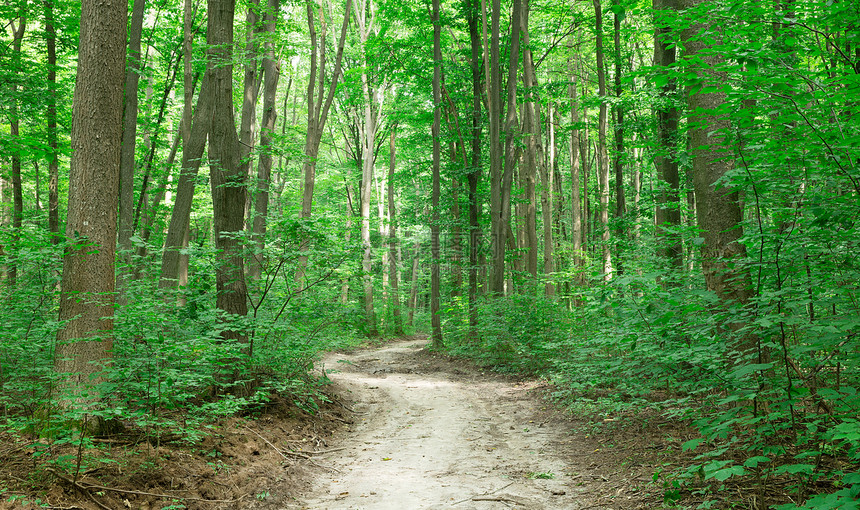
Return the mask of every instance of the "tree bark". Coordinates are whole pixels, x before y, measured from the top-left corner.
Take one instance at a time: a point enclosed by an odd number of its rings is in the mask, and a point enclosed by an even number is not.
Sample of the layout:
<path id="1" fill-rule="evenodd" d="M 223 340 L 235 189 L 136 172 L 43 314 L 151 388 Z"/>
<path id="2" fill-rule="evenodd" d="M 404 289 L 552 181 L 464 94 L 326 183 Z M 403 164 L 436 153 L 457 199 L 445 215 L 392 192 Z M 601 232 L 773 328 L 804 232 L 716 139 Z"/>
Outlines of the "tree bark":
<path id="1" fill-rule="evenodd" d="M 676 80 L 672 78 L 670 72 L 676 61 L 676 47 L 669 38 L 672 28 L 665 19 L 665 15 L 678 9 L 677 0 L 653 0 L 653 8 L 657 14 L 654 41 L 654 64 L 666 81 L 661 89 L 657 110 L 657 126 L 659 146 L 654 155 L 659 184 L 657 196 L 657 205 L 655 213 L 656 232 L 658 239 L 658 254 L 666 259 L 672 269 L 681 270 L 683 266 L 683 252 L 681 238 L 677 230 L 681 223 L 680 199 L 679 195 L 680 181 L 677 154 L 679 113 L 676 104 Z"/>
<path id="2" fill-rule="evenodd" d="M 271 153 L 273 136 L 277 116 L 276 111 L 276 95 L 280 69 L 277 60 L 272 39 L 275 35 L 276 20 L 279 10 L 279 0 L 269 0 L 264 17 L 264 30 L 272 36 L 265 39 L 264 45 L 263 70 L 264 75 L 263 90 L 263 115 L 260 133 L 260 151 L 255 191 L 254 210 L 252 221 L 252 240 L 254 244 L 254 253 L 250 261 L 249 278 L 256 281 L 261 278 L 265 244 L 265 236 L 268 212 L 269 192 L 273 159 Z"/>
<path id="3" fill-rule="evenodd" d="M 132 261 L 132 247 L 131 238 L 133 234 L 135 154 L 136 150 L 138 111 L 138 89 L 141 70 L 141 39 L 146 0 L 134 0 L 130 24 L 124 91 L 124 103 L 122 141 L 119 184 L 118 234 L 117 243 L 120 256 L 126 265 Z M 128 270 L 121 268 L 117 275 L 117 289 L 122 295 L 124 280 L 128 275 Z"/>
<path id="4" fill-rule="evenodd" d="M 47 119 L 47 133 L 48 145 L 51 150 L 49 162 L 48 226 L 53 245 L 57 245 L 61 242 L 59 220 L 59 152 L 57 126 L 57 89 L 56 70 L 57 66 L 56 57 L 56 29 L 54 25 L 54 0 L 44 0 L 46 43 L 48 66 L 48 87 L 46 115 Z"/>
<path id="5" fill-rule="evenodd" d="M 213 223 L 216 248 L 219 252 L 216 270 L 216 306 L 223 313 L 226 320 L 247 315 L 247 289 L 245 279 L 241 236 L 244 229 L 245 196 L 247 184 L 247 162 L 242 162 L 242 153 L 234 119 L 232 62 L 233 28 L 235 0 L 208 0 L 208 15 L 207 42 L 209 46 L 207 70 L 211 77 L 212 113 L 209 136 L 210 142 L 208 150 L 213 207 Z M 221 334 L 226 339 L 247 342 L 247 337 L 242 333 L 228 329 Z M 246 347 L 245 354 L 250 355 Z"/>
<path id="6" fill-rule="evenodd" d="M 610 241 L 609 218 L 609 167 L 607 151 L 607 94 L 604 61 L 603 38 L 602 11 L 600 0 L 593 0 L 595 14 L 596 36 L 596 63 L 598 78 L 598 96 L 600 100 L 598 123 L 598 168 L 600 208 L 599 213 L 600 218 L 603 276 L 604 280 L 612 279 L 612 263 Z"/>
<path id="7" fill-rule="evenodd" d="M 572 259 L 574 270 L 574 286 L 581 287 L 584 283 L 582 271 L 585 261 L 582 250 L 583 236 L 582 203 L 580 177 L 582 165 L 580 131 L 578 127 L 579 121 L 579 104 L 577 92 L 579 78 L 578 73 L 578 68 L 575 64 L 572 55 L 568 59 L 568 72 L 570 79 L 568 86 L 568 94 L 571 106 L 570 116 L 571 132 L 570 149 L 571 171 L 571 237 Z M 573 302 L 575 306 L 581 306 L 581 301 L 576 292 Z M 572 41 L 567 48 L 572 52 L 573 48 Z"/>
<path id="8" fill-rule="evenodd" d="M 432 214 L 430 223 L 431 231 L 431 324 L 432 346 L 436 349 L 444 348 L 441 325 L 441 309 L 440 302 L 441 286 L 440 263 L 441 256 L 440 249 L 440 175 L 441 153 L 441 82 L 442 68 L 440 6 L 440 0 L 432 0 L 433 48 L 434 69 L 432 87 L 434 114 L 432 127 L 433 151 L 431 204 Z"/>
<path id="9" fill-rule="evenodd" d="M 7 277 L 10 289 L 15 289 L 17 284 L 18 264 L 18 256 L 22 225 L 23 213 L 22 167 L 20 150 L 13 150 L 11 158 L 11 175 L 13 198 L 11 249 L 11 262 L 8 266 Z M 17 28 L 13 22 L 11 26 L 13 37 L 12 47 L 13 55 L 12 59 L 15 70 L 22 73 L 21 60 L 22 43 L 26 28 L 27 18 L 26 3 L 21 6 L 19 14 Z M 12 100 L 10 111 L 10 136 L 14 145 L 21 145 L 20 139 L 20 126 L 17 93 L 17 82 L 13 81 L 11 90 Z"/>
<path id="10" fill-rule="evenodd" d="M 481 209 L 481 201 L 478 195 L 478 187 L 481 177 L 482 169 L 481 150 L 482 152 L 481 133 L 482 129 L 481 82 L 482 43 L 478 31 L 478 23 L 479 7 L 478 0 L 466 0 L 467 18 L 471 47 L 472 97 L 471 153 L 470 168 L 467 177 L 468 181 L 469 213 L 469 287 L 468 291 L 469 313 L 469 330 L 468 337 L 472 342 L 478 339 L 478 256 L 480 249 L 482 236 L 480 223 Z"/>
<path id="11" fill-rule="evenodd" d="M 702 232 L 702 268 L 708 290 L 714 291 L 725 305 L 745 305 L 752 296 L 751 284 L 748 272 L 738 267 L 737 263 L 747 257 L 745 247 L 739 240 L 743 234 L 742 223 L 743 217 L 738 194 L 721 180 L 734 166 L 733 150 L 726 138 L 730 128 L 728 115 L 720 111 L 726 100 L 726 95 L 721 86 L 728 81 L 727 73 L 719 69 L 724 60 L 702 41 L 702 36 L 715 37 L 716 29 L 712 24 L 695 22 L 682 33 L 685 50 L 685 58 L 702 65 L 693 66 L 701 86 L 710 90 L 688 90 L 690 133 L 693 159 L 692 167 L 698 225 Z M 741 352 L 749 352 L 757 346 L 749 335 L 741 335 L 734 347 Z M 706 0 L 680 0 L 680 9 L 694 9 Z M 734 321 L 726 325 L 736 332 L 742 325 Z"/>
<path id="12" fill-rule="evenodd" d="M 390 285 L 391 291 L 392 315 L 395 336 L 404 334 L 401 313 L 401 305 L 399 291 L 399 278 L 397 248 L 396 213 L 394 186 L 394 175 L 396 164 L 396 126 L 393 126 L 390 132 L 389 153 L 388 185 L 387 196 L 389 220 L 388 232 Z"/>
<path id="13" fill-rule="evenodd" d="M 63 325 L 58 332 L 55 368 L 57 372 L 69 374 L 66 380 L 67 389 L 80 396 L 92 377 L 101 371 L 100 364 L 109 359 L 112 346 L 113 311 L 115 282 L 115 253 L 119 170 L 122 129 L 122 89 L 125 73 L 127 2 L 123 0 L 83 0 L 81 6 L 79 53 L 73 108 L 71 139 L 72 154 L 70 172 L 66 236 L 72 244 L 65 253 L 58 318 Z"/>

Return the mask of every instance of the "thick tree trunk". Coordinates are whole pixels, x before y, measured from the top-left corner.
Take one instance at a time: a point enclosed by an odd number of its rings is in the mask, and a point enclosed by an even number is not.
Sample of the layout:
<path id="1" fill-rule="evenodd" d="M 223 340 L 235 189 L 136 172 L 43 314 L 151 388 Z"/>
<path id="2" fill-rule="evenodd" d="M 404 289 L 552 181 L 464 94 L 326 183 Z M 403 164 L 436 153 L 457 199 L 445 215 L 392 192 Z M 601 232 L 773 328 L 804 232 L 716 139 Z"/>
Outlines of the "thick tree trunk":
<path id="1" fill-rule="evenodd" d="M 493 257 L 489 281 L 489 292 L 498 295 L 504 295 L 504 266 L 505 238 L 500 227 L 502 203 L 501 196 L 501 188 L 503 169 L 503 164 L 501 138 L 501 80 L 500 57 L 500 21 L 501 11 L 500 0 L 492 0 L 490 44 L 490 59 L 488 88 L 490 175 L 490 200 L 491 246 Z"/>
<path id="2" fill-rule="evenodd" d="M 67 388 L 79 396 L 101 369 L 101 364 L 110 357 L 112 342 L 114 292 L 115 288 L 115 253 L 119 170 L 122 129 L 122 89 L 125 73 L 127 2 L 123 0 L 96 1 L 83 0 L 81 6 L 79 54 L 73 108 L 71 139 L 72 156 L 70 169 L 66 236 L 72 244 L 65 253 L 58 318 L 63 326 L 58 332 L 55 365 L 56 372 L 68 374 Z"/>
<path id="3" fill-rule="evenodd" d="M 609 218 L 609 167 L 607 151 L 607 94 L 604 62 L 603 39 L 602 12 L 600 0 L 593 0 L 595 13 L 596 33 L 596 63 L 598 78 L 598 96 L 600 100 L 598 123 L 598 161 L 599 195 L 600 202 L 599 219 L 601 231 L 601 240 L 603 275 L 604 280 L 612 279 L 612 263 L 610 241 Z"/>
<path id="4" fill-rule="evenodd" d="M 433 151 L 431 205 L 432 213 L 430 225 L 431 231 L 431 314 L 432 346 L 438 349 L 444 348 L 441 325 L 441 309 L 440 302 L 441 286 L 440 263 L 441 256 L 440 249 L 440 174 L 441 152 L 441 82 L 442 68 L 440 6 L 440 0 L 432 0 L 432 7 L 434 72 L 432 85 L 434 116 L 432 127 Z"/>
<path id="5" fill-rule="evenodd" d="M 211 74 L 212 112 L 210 130 L 209 159 L 213 209 L 213 223 L 216 248 L 219 252 L 216 270 L 216 306 L 223 313 L 226 320 L 247 315 L 247 289 L 245 279 L 241 237 L 244 225 L 245 199 L 247 184 L 247 162 L 242 162 L 242 153 L 234 119 L 232 62 L 233 28 L 235 0 L 208 0 L 208 19 L 207 42 L 209 46 L 207 72 Z M 242 333 L 228 329 L 221 335 L 225 338 L 247 343 L 247 337 Z M 244 353 L 250 355 L 250 351 L 246 348 Z"/>
<path id="6" fill-rule="evenodd" d="M 728 80 L 727 74 L 718 68 L 724 63 L 720 56 L 710 51 L 700 37 L 707 32 L 713 38 L 714 28 L 704 23 L 695 23 L 682 34 L 687 60 L 702 63 L 694 67 L 704 89 L 688 93 L 690 131 L 693 161 L 692 166 L 698 225 L 702 232 L 702 266 L 708 290 L 715 292 L 723 303 L 730 305 L 745 305 L 752 296 L 749 274 L 737 266 L 746 256 L 745 246 L 739 241 L 743 234 L 742 223 L 743 217 L 737 193 L 720 180 L 734 167 L 733 151 L 725 137 L 730 129 L 729 116 L 721 111 L 727 97 L 721 86 Z M 749 335 L 742 335 L 735 347 L 739 352 L 749 352 L 757 346 Z M 693 9 L 705 0 L 680 0 L 680 9 Z M 742 326 L 739 322 L 730 322 L 728 327 L 736 331 Z"/>

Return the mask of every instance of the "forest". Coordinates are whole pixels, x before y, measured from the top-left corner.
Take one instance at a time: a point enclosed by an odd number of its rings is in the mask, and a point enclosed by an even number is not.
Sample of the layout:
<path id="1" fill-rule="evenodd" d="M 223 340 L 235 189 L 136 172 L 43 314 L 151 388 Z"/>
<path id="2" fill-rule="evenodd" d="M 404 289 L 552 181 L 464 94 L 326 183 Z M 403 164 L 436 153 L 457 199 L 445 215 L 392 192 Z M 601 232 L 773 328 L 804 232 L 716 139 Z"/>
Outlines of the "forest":
<path id="1" fill-rule="evenodd" d="M 41 0 L 7 0 L 0 13 L 0 434 L 29 441 L 33 472 L 77 473 L 82 455 L 59 455 L 59 445 L 80 445 L 97 464 L 100 438 L 133 433 L 151 440 L 201 441 L 212 421 L 262 407 L 276 395 L 311 413 L 326 401 L 325 380 L 313 367 L 323 352 L 406 335 L 427 333 L 432 349 L 499 371 L 545 380 L 557 405 L 584 413 L 634 417 L 642 411 L 688 426 L 696 437 L 683 443 L 684 462 L 653 474 L 668 508 L 690 493 L 701 495 L 701 508 L 725 508 L 743 491 L 744 508 L 857 508 L 860 491 L 860 176 L 860 8 L 858 0 L 398 0 Z"/>

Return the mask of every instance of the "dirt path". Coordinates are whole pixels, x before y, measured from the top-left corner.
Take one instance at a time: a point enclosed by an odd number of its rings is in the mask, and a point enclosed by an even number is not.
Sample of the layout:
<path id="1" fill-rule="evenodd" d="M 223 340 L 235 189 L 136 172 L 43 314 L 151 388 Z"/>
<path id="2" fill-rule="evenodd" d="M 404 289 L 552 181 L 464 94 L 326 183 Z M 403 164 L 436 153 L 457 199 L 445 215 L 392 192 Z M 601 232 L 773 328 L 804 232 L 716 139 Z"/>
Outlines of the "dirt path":
<path id="1" fill-rule="evenodd" d="M 478 374 L 422 351 L 426 339 L 396 342 L 382 348 L 349 355 L 333 354 L 326 357 L 324 366 L 349 407 L 356 411 L 354 421 L 329 446 L 337 451 L 314 457 L 320 464 L 334 468 L 317 474 L 313 489 L 296 508 L 321 509 L 361 509 L 384 510 L 452 509 L 457 510 L 509 508 L 542 509 L 567 509 L 596 508 L 579 498 L 560 455 L 568 436 L 562 426 L 540 422 L 536 415 L 540 405 L 527 384 L 505 382 L 494 376 Z"/>

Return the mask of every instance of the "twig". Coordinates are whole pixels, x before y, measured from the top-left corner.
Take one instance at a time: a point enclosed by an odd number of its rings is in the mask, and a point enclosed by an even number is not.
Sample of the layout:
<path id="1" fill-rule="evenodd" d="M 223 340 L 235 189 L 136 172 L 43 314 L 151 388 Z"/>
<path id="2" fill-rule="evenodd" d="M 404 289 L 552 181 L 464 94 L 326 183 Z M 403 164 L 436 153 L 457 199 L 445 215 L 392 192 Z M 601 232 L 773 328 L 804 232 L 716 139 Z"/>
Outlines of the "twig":
<path id="1" fill-rule="evenodd" d="M 480 501 L 474 498 L 488 496 L 505 489 L 513 484 L 515 482 L 511 482 L 506 485 L 497 489 L 493 490 L 477 496 L 473 496 L 456 502 L 452 504 L 452 506 L 468 501 Z"/>
<path id="2" fill-rule="evenodd" d="M 51 468 L 46 469 L 60 479 L 71 485 L 89 499 L 100 508 L 104 510 L 112 510 L 100 502 L 91 494 L 87 488 L 81 485 L 76 481 L 61 474 L 55 470 Z"/>
<path id="3" fill-rule="evenodd" d="M 278 448 L 264 437 L 254 430 L 249 427 L 244 426 L 244 428 L 255 434 L 268 444 L 268 445 L 278 453 L 286 460 L 288 460 L 287 454 L 296 457 L 302 458 L 319 467 L 323 469 L 330 469 L 335 471 L 340 472 L 339 470 L 333 467 L 329 467 L 323 466 L 315 462 L 310 456 L 303 453 L 290 451 L 283 451 Z"/>

